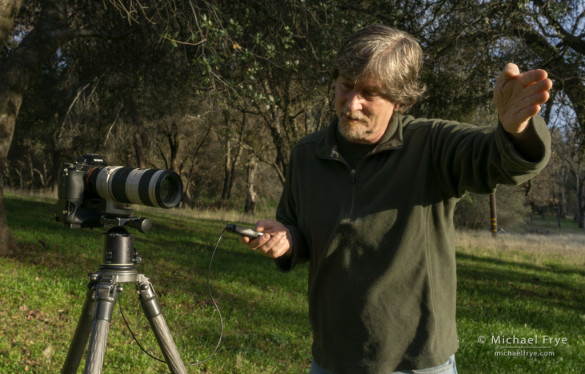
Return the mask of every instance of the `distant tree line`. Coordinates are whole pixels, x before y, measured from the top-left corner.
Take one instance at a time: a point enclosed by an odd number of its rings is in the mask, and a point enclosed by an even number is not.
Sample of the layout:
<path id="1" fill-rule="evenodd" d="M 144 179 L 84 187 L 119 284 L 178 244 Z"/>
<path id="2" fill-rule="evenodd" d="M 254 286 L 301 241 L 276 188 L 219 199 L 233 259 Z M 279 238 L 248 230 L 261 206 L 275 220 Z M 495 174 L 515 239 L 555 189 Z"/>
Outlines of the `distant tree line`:
<path id="1" fill-rule="evenodd" d="M 581 228 L 585 226 L 585 61 L 585 8 L 580 0 L 428 0 L 406 1 L 382 0 L 350 1 L 316 0 L 250 1 L 228 0 L 206 1 L 195 0 L 89 1 L 67 0 L 0 0 L 0 242 L 0 248 L 6 251 L 11 241 L 2 201 L 3 187 L 28 190 L 55 190 L 60 166 L 86 153 L 100 153 L 112 164 L 149 168 L 169 168 L 180 174 L 186 189 L 182 205 L 189 208 L 231 208 L 254 212 L 259 204 L 273 206 L 284 182 L 290 148 L 302 137 L 329 124 L 332 117 L 330 62 L 341 40 L 353 31 L 368 24 L 381 23 L 407 30 L 419 40 L 426 54 L 422 78 L 429 88 L 423 101 L 410 111 L 414 116 L 438 117 L 480 124 L 495 124 L 497 120 L 492 100 L 493 80 L 507 61 L 515 62 L 524 70 L 540 67 L 548 71 L 555 84 L 552 98 L 542 112 L 554 133 L 554 157 L 542 176 L 518 188 L 502 188 L 499 199 L 509 199 L 498 209 L 500 216 L 515 222 L 528 209 L 537 212 L 552 210 L 560 216 L 574 214 Z M 488 219 L 489 210 L 481 198 L 470 195 L 463 200 L 458 215 L 472 227 Z"/>

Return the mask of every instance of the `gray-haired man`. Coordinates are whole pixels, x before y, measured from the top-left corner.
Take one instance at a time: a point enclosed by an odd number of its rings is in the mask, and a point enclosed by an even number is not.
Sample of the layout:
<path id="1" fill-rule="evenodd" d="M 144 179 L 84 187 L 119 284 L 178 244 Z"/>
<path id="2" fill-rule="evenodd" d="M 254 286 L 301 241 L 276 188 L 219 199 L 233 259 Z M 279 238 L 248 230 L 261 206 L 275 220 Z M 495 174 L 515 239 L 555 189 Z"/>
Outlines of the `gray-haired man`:
<path id="1" fill-rule="evenodd" d="M 552 83 L 543 69 L 521 73 L 516 65 L 508 64 L 497 79 L 494 96 L 499 117 L 498 126 L 479 127 L 442 120 L 416 119 L 404 114 L 421 96 L 425 89 L 417 79 L 422 63 L 422 52 L 417 42 L 408 33 L 376 24 L 356 32 L 341 47 L 334 66 L 336 118 L 328 128 L 304 138 L 292 150 L 286 181 L 275 220 L 260 220 L 255 228 L 267 234 L 253 241 L 243 240 L 254 250 L 274 259 L 281 270 L 288 271 L 299 263 L 310 261 L 308 294 L 310 319 L 313 331 L 313 373 L 385 373 L 430 370 L 434 373 L 456 373 L 454 354 L 458 347 L 455 319 L 456 275 L 453 214 L 455 205 L 466 191 L 489 193 L 499 184 L 519 184 L 536 175 L 547 163 L 550 153 L 550 136 L 545 123 L 537 114 L 548 98 Z"/>

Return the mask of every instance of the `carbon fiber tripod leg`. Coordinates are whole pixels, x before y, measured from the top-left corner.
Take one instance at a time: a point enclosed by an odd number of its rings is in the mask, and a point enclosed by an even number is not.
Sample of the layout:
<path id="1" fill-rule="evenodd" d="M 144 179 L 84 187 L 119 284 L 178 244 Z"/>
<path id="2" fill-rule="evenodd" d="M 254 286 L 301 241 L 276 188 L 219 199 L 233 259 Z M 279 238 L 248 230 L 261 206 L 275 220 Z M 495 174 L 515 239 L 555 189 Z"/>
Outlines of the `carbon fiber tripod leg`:
<path id="1" fill-rule="evenodd" d="M 102 369 L 108 335 L 113 309 L 117 300 L 119 288 L 118 283 L 107 278 L 98 283 L 95 290 L 94 297 L 96 301 L 96 305 L 93 318 L 92 329 L 90 338 L 85 366 L 84 374 L 100 374 Z"/>
<path id="2" fill-rule="evenodd" d="M 85 301 L 83 305 L 81 315 L 76 328 L 74 336 L 70 344 L 69 350 L 63 367 L 61 373 L 64 374 L 76 374 L 78 368 L 89 338 L 91 332 L 93 312 L 95 305 L 92 299 L 93 294 L 92 285 L 91 283 L 87 291 Z"/>
<path id="3" fill-rule="evenodd" d="M 165 358 L 167 364 L 172 374 L 187 374 L 186 368 L 181 358 L 165 320 L 163 316 L 162 311 L 150 282 L 146 281 L 141 281 L 138 286 L 139 295 L 143 310 L 148 319 L 157 339 L 160 348 Z"/>

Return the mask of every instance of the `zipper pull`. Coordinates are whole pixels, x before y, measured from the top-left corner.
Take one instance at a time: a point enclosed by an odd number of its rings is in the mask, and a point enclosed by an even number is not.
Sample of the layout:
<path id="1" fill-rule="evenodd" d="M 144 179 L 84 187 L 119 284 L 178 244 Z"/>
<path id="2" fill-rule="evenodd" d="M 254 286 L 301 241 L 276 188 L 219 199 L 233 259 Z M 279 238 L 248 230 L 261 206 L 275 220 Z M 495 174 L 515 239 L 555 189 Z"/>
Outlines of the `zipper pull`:
<path id="1" fill-rule="evenodd" d="M 355 169 L 351 169 L 351 183 L 354 184 L 355 184 L 356 180 L 356 171 Z"/>

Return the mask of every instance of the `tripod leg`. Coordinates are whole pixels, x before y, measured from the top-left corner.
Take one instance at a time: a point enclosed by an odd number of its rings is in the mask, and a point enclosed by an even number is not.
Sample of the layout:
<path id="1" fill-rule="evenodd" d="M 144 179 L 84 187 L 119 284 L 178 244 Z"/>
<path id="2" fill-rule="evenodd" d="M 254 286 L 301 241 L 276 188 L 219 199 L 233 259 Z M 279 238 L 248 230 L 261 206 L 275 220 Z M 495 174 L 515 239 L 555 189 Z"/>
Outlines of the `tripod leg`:
<path id="1" fill-rule="evenodd" d="M 87 291 L 85 301 L 83 305 L 81 315 L 79 320 L 72 340 L 69 349 L 64 365 L 61 372 L 63 374 L 75 374 L 78 368 L 89 338 L 91 331 L 93 311 L 95 304 L 92 299 L 93 293 L 91 283 Z"/>
<path id="2" fill-rule="evenodd" d="M 148 319 L 157 339 L 160 348 L 165 358 L 167 364 L 172 374 L 187 374 L 186 368 L 182 360 L 163 316 L 162 311 L 150 282 L 146 281 L 139 283 L 138 288 L 139 295 L 143 310 Z"/>
<path id="3" fill-rule="evenodd" d="M 107 340 L 112 314 L 113 309 L 117 300 L 118 284 L 107 279 L 105 281 L 98 283 L 95 290 L 94 299 L 96 303 L 95 311 L 93 317 L 92 329 L 91 333 L 85 366 L 84 374 L 97 374 L 101 373 L 105 352 Z"/>

